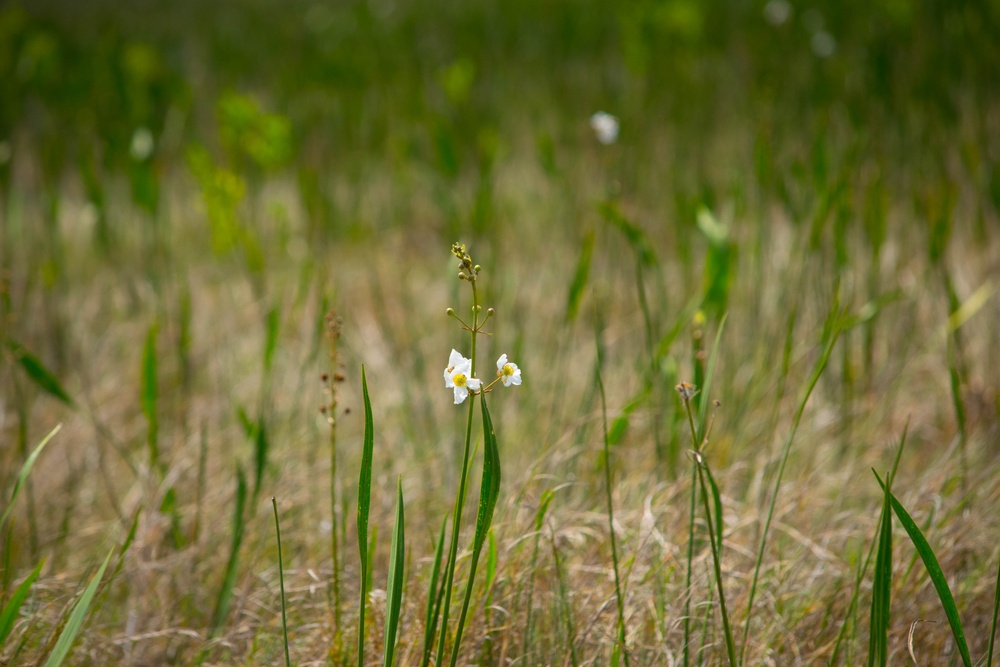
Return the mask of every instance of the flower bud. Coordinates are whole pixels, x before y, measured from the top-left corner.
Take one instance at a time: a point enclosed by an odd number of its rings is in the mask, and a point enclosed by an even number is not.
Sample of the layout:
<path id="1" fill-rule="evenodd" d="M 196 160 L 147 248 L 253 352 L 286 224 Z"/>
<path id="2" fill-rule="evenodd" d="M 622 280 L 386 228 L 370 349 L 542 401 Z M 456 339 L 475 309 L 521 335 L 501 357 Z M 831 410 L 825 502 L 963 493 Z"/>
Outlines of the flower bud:
<path id="1" fill-rule="evenodd" d="M 453 308 L 449 307 L 446 311 L 446 315 L 450 317 L 455 317 L 455 312 Z"/>

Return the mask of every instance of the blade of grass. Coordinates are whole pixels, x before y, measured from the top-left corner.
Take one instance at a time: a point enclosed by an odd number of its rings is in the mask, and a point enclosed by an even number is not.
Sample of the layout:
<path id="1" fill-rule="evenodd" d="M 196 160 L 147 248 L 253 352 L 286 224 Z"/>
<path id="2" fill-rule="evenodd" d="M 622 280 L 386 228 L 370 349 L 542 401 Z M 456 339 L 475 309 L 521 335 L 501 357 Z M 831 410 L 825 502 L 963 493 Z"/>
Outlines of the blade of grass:
<path id="1" fill-rule="evenodd" d="M 142 357 L 141 388 L 141 401 L 142 411 L 147 421 L 147 444 L 149 451 L 151 469 L 162 473 L 159 460 L 158 433 L 158 420 L 157 401 L 158 397 L 157 384 L 157 364 L 156 343 L 158 327 L 155 321 L 148 329 Z"/>
<path id="2" fill-rule="evenodd" d="M 239 552 L 243 538 L 245 518 L 245 508 L 247 496 L 247 485 L 245 475 L 241 466 L 237 466 L 237 487 L 232 526 L 232 538 L 229 558 L 213 616 L 210 636 L 214 636 L 218 632 L 228 615 L 229 609 L 236 580 Z"/>
<path id="3" fill-rule="evenodd" d="M 536 570 L 540 538 L 545 516 L 554 497 L 554 493 L 550 489 L 546 489 L 542 494 L 539 503 L 539 508 L 536 514 L 534 524 L 535 535 L 531 566 L 528 571 L 528 593 L 526 606 L 527 610 L 524 633 L 524 642 L 522 648 L 522 655 L 527 656 L 531 640 L 533 627 L 532 623 L 533 607 L 534 577 Z"/>
<path id="4" fill-rule="evenodd" d="M 863 562 L 859 564 L 855 579 L 855 586 L 844 621 L 838 633 L 828 665 L 832 667 L 837 663 L 841 646 L 849 626 L 854 624 L 849 620 L 853 617 L 859 597 L 861 583 L 877 547 L 877 541 L 873 539 Z M 898 469 L 908 432 L 909 419 L 907 419 L 893 463 L 889 473 L 890 486 L 894 479 Z"/>
<path id="5" fill-rule="evenodd" d="M 15 481 L 11 497 L 2 515 L 0 515 L 0 526 L 2 526 L 8 517 L 12 509 L 21 489 L 29 475 L 32 468 L 43 449 L 56 433 L 58 433 L 62 426 L 60 423 L 39 443 L 25 461 Z"/>
<path id="6" fill-rule="evenodd" d="M 44 667 L 59 667 L 68 655 L 76 638 L 80 631 L 107 567 L 114 552 L 113 547 L 108 553 L 97 573 L 93 577 L 74 607 L 65 626 L 62 631 L 52 651 L 45 662 Z"/>
<path id="7" fill-rule="evenodd" d="M 17 342 L 8 339 L 7 346 L 26 374 L 40 389 L 68 405 L 73 406 L 74 402 L 59 382 L 57 378 L 38 358 Z"/>
<path id="8" fill-rule="evenodd" d="M 357 531 L 361 569 L 360 604 L 358 626 L 358 667 L 364 667 L 365 620 L 369 573 L 368 562 L 368 527 L 370 510 L 373 449 L 374 440 L 372 410 L 368 391 L 365 368 L 362 364 L 362 382 L 365 417 L 365 424 L 362 460 L 359 481 L 357 519 Z"/>
<path id="9" fill-rule="evenodd" d="M 876 477 L 881 487 L 886 490 L 887 497 L 896 516 L 906 531 L 921 558 L 938 595 L 950 626 L 965 667 L 972 667 L 972 662 L 958 610 L 949 586 L 937 559 L 929 544 L 917 525 L 912 519 L 905 509 L 891 493 L 889 486 L 883 483 L 876 473 Z"/>
<path id="10" fill-rule="evenodd" d="M 422 667 L 429 665 L 431 651 L 438 621 L 443 590 L 439 591 L 439 582 L 445 536 L 447 524 L 447 516 L 443 521 L 436 546 L 428 590 L 425 624 L 425 631 L 424 644 L 421 663 Z"/>
<path id="11" fill-rule="evenodd" d="M 285 594 L 283 570 L 283 562 L 280 529 L 279 517 L 276 498 L 272 496 L 272 504 L 274 513 L 278 555 L 279 583 L 280 587 L 282 618 L 283 638 L 285 661 L 286 667 L 291 667 L 289 648 Z"/>
<path id="12" fill-rule="evenodd" d="M 892 564 L 892 534 L 890 500 L 891 495 L 888 487 L 884 486 L 884 499 L 881 514 L 879 536 L 874 575 L 870 622 L 868 667 L 886 667 L 888 659 L 888 632 L 890 620 Z"/>
<path id="13" fill-rule="evenodd" d="M 792 427 L 784 443 L 778 471 L 775 478 L 764 526 L 761 536 L 749 591 L 743 639 L 740 650 L 740 662 L 742 663 L 749 637 L 755 595 L 761 567 L 781 481 L 793 441 L 810 397 L 829 360 L 834 346 L 838 339 L 841 328 L 840 323 L 843 315 L 836 304 L 825 327 L 823 337 L 825 344 L 800 401 L 794 417 Z"/>
<path id="14" fill-rule="evenodd" d="M 561 561 L 555 538 L 554 529 L 550 521 L 549 525 L 550 539 L 558 582 L 559 598 L 564 616 L 565 614 L 567 637 L 566 642 L 568 646 L 570 660 L 573 667 L 578 667 L 579 663 L 575 648 L 576 639 L 572 613 L 572 608 L 569 602 L 568 593 Z"/>
<path id="15" fill-rule="evenodd" d="M 602 411 L 603 437 L 604 448 L 602 466 L 604 471 L 609 533 L 612 556 L 617 608 L 617 636 L 622 643 L 625 638 L 624 606 L 620 580 L 616 540 L 614 526 L 611 484 L 609 435 L 607 421 L 606 396 L 600 366 L 596 366 L 595 371 L 595 378 L 600 394 Z M 626 666 L 630 663 L 628 653 L 623 644 L 621 648 Z"/>
<path id="16" fill-rule="evenodd" d="M 456 667 L 463 632 L 473 588 L 477 566 L 492 520 L 499 494 L 501 479 L 501 472 L 498 445 L 492 420 L 485 399 L 485 393 L 481 392 L 480 399 L 483 422 L 484 444 L 484 460 L 481 487 L 473 549 L 469 575 L 451 657 L 451 666 Z"/>
<path id="17" fill-rule="evenodd" d="M 992 667 L 996 632 L 998 619 L 998 612 L 1000 612 L 1000 563 L 998 563 L 998 571 L 996 581 L 994 604 L 987 658 L 987 667 Z"/>
<path id="18" fill-rule="evenodd" d="M 577 314 L 584 289 L 588 281 L 595 242 L 595 233 L 591 230 L 585 235 L 578 260 L 577 266 L 568 292 L 565 318 L 565 322 L 572 322 Z"/>
<path id="19" fill-rule="evenodd" d="M 39 575 L 41 570 L 45 563 L 45 559 L 42 559 L 35 568 L 21 584 L 17 587 L 0 614 L 0 648 L 3 647 L 9 634 L 12 629 L 18 613 L 32 585 Z"/>
<path id="20" fill-rule="evenodd" d="M 402 593 L 404 583 L 405 545 L 404 518 L 404 505 L 401 484 L 401 476 L 397 480 L 397 503 L 391 549 L 388 580 L 387 585 L 387 600 L 384 656 L 383 663 L 384 667 L 391 667 L 394 653 L 400 617 Z"/>
<path id="21" fill-rule="evenodd" d="M 713 557 L 714 575 L 719 596 L 719 607 L 723 623 L 724 638 L 726 643 L 727 655 L 731 667 L 737 667 L 739 663 L 737 659 L 732 629 L 725 600 L 721 566 L 722 534 L 722 521 L 721 502 L 717 486 L 709 471 L 708 478 L 716 501 L 717 521 L 713 522 L 705 481 L 702 477 L 702 471 L 708 471 L 708 466 L 700 453 L 695 453 L 696 463 L 698 467 L 701 493 L 707 521 Z"/>

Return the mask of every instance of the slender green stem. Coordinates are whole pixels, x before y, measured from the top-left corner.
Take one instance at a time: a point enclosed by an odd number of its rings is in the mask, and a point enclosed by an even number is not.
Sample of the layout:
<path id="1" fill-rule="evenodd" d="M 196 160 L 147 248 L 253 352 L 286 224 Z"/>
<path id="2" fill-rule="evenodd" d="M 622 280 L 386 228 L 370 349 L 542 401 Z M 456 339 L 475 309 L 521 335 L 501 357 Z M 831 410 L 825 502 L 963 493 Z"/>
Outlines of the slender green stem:
<path id="1" fill-rule="evenodd" d="M 471 445 L 471 438 L 475 401 L 470 399 L 460 484 L 453 512 L 452 530 L 446 574 L 446 579 L 437 654 L 437 664 L 441 664 L 445 649 L 449 617 L 450 606 L 458 549 L 458 542 L 460 531 L 462 514 L 466 497 L 466 492 Z M 473 325 L 471 334 L 472 342 L 471 362 L 472 366 L 471 375 L 475 378 L 476 356 L 476 340 L 478 324 L 478 294 L 475 281 L 471 281 L 473 293 Z"/>
<path id="2" fill-rule="evenodd" d="M 721 565 L 721 560 L 716 539 L 716 529 L 713 524 L 708 494 L 701 465 L 696 463 L 700 484 L 701 494 L 705 512 L 713 558 L 713 562 L 725 637 L 727 653 L 730 665 L 734 667 L 738 665 L 733 635 L 725 601 L 722 578 Z M 718 526 L 720 532 L 722 527 Z M 721 540 L 721 533 L 718 538 Z"/>
<path id="3" fill-rule="evenodd" d="M 278 554 L 279 578 L 281 594 L 282 624 L 283 630 L 285 661 L 286 667 L 291 667 L 287 623 L 284 580 L 283 575 L 283 562 L 279 519 L 276 498 L 272 496 L 272 502 L 274 513 L 277 540 Z"/>
<path id="4" fill-rule="evenodd" d="M 456 667 L 459 653 L 461 639 L 473 590 L 473 585 L 480 556 L 479 550 L 475 549 L 472 556 L 468 581 L 463 599 L 462 607 L 456 632 L 456 641 L 452 651 L 450 663 L 451 667 Z"/>
<path id="5" fill-rule="evenodd" d="M 834 321 L 832 331 L 830 331 L 823 351 L 814 369 L 808 385 L 804 393 L 794 417 L 792 427 L 785 441 L 779 466 L 775 479 L 762 533 L 748 597 L 744 634 L 740 650 L 740 659 L 743 659 L 749 638 L 749 633 L 755 594 L 767 539 L 781 482 L 790 451 L 791 446 L 810 396 L 826 366 L 840 332 L 839 323 Z"/>
<path id="6" fill-rule="evenodd" d="M 618 633 L 626 667 L 629 665 L 628 651 L 625 645 L 625 634 L 624 607 L 620 581 L 616 541 L 613 520 L 613 504 L 611 486 L 610 457 L 610 450 L 608 434 L 605 390 L 599 367 L 596 374 L 601 398 L 603 425 L 603 430 L 605 486 L 610 540 L 614 572 L 618 619 Z"/>
<path id="7" fill-rule="evenodd" d="M 690 628 L 691 608 L 691 597 L 694 549 L 694 527 L 697 502 L 697 490 L 699 481 L 697 471 L 697 465 L 695 461 L 692 468 L 692 481 L 690 502 L 687 559 L 686 586 L 684 624 L 683 663 L 686 667 L 689 663 Z M 693 447 L 697 450 L 698 446 L 695 428 L 691 409 L 688 401 L 685 401 L 686 409 Z"/>

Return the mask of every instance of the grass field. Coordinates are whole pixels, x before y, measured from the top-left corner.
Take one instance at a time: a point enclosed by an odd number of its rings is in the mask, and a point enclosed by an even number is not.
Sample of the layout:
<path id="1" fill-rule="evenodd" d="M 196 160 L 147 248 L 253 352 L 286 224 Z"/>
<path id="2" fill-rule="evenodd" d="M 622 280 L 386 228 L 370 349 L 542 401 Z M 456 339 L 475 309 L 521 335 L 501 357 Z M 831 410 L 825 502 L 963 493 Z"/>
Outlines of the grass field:
<path id="1" fill-rule="evenodd" d="M 1000 6 L 996 3 L 635 1 L 604 7 L 581 0 L 446 2 L 73 3 L 39 0 L 0 9 L 0 664 L 595 665 L 992 665 L 1000 585 L 1000 95 Z M 591 123 L 597 111 L 614 115 L 617 130 L 602 138 Z"/>

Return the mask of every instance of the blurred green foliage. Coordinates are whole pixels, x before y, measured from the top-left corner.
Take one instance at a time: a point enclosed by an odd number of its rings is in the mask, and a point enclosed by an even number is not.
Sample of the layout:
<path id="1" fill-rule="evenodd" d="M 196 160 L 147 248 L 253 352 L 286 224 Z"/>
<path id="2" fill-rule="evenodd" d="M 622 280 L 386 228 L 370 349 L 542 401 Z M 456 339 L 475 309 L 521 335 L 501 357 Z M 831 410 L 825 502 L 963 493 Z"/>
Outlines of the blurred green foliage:
<path id="1" fill-rule="evenodd" d="M 636 0 L 604 5 L 579 0 L 385 1 L 194 2 L 94 3 L 39 0 L 0 8 L 0 184 L 9 181 L 8 165 L 27 156 L 39 164 L 48 188 L 69 171 L 81 175 L 104 234 L 104 184 L 109 174 L 128 173 L 135 203 L 154 216 L 159 205 L 159 180 L 174 164 L 194 166 L 188 146 L 197 144 L 240 177 L 292 168 L 314 229 L 329 230 L 337 205 L 319 174 L 360 172 L 364 164 L 427 165 L 447 184 L 468 175 L 475 179 L 474 229 L 490 224 L 492 168 L 507 149 L 538 150 L 547 171 L 556 170 L 561 152 L 590 137 L 579 129 L 593 110 L 610 109 L 620 117 L 631 160 L 621 168 L 624 179 L 650 160 L 653 136 L 668 134 L 677 173 L 670 174 L 679 216 L 694 230 L 699 208 L 735 187 L 726 170 L 752 169 L 762 190 L 785 204 L 795 220 L 812 220 L 818 234 L 831 214 L 848 210 L 836 187 L 851 167 L 871 158 L 888 185 L 942 182 L 941 147 L 961 142 L 965 162 L 993 207 L 1000 201 L 996 157 L 985 150 L 989 111 L 998 101 L 1000 2 L 832 1 Z M 706 142 L 737 131 L 734 165 L 721 164 L 705 150 Z M 210 206 L 218 224 L 238 188 L 217 184 L 222 204 Z M 456 204 L 440 193 L 434 196 L 445 211 Z M 194 171 L 205 190 L 204 165 Z M 824 204 L 811 204 L 817 190 Z"/>

